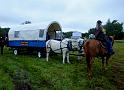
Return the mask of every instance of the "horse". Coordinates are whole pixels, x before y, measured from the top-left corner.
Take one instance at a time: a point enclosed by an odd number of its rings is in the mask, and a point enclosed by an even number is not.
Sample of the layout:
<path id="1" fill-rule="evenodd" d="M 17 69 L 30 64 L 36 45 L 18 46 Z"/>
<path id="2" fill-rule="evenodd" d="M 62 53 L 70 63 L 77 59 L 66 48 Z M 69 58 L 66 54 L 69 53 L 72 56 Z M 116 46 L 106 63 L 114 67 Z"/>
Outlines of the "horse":
<path id="1" fill-rule="evenodd" d="M 83 45 L 84 45 L 85 40 L 81 38 L 78 38 L 77 41 L 78 45 L 77 49 L 78 53 L 78 60 L 82 59 L 81 58 L 81 55 L 85 54 L 84 53 Z"/>
<path id="2" fill-rule="evenodd" d="M 111 55 L 107 53 L 107 49 L 103 46 L 101 41 L 93 39 L 91 39 L 87 40 L 84 44 L 84 52 L 86 57 L 87 65 L 88 76 L 90 80 L 92 77 L 92 67 L 95 57 L 99 57 L 97 56 L 101 57 L 102 61 L 102 67 L 104 71 L 105 69 L 108 64 L 109 59 Z M 106 66 L 104 63 L 106 60 Z"/>
<path id="3" fill-rule="evenodd" d="M 95 35 L 94 34 L 90 34 L 89 37 L 89 39 L 95 39 Z"/>
<path id="4" fill-rule="evenodd" d="M 5 46 L 6 44 L 6 39 L 4 37 L 0 37 L 0 43 L 1 51 L 1 55 L 3 55 L 4 44 Z"/>
<path id="5" fill-rule="evenodd" d="M 63 65 L 65 63 L 65 59 L 67 56 L 67 63 L 70 63 L 69 58 L 69 51 L 71 51 L 75 49 L 76 50 L 78 46 L 77 41 L 73 39 L 70 39 L 66 38 L 61 41 L 54 40 L 52 39 L 47 41 L 46 44 L 46 54 L 47 52 L 46 56 L 47 54 L 46 61 L 48 61 L 48 59 L 50 51 L 52 51 L 59 54 L 63 54 Z"/>

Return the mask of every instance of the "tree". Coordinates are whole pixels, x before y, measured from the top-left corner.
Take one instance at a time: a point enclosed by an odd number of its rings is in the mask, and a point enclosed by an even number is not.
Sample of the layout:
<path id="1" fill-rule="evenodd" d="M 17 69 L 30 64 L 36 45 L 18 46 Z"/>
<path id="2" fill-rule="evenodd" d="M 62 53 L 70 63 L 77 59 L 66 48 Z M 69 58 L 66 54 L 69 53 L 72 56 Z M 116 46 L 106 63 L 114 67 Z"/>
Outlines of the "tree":
<path id="1" fill-rule="evenodd" d="M 8 36 L 8 32 L 10 28 L 1 28 L 0 26 L 0 37 L 3 37 Z"/>
<path id="2" fill-rule="evenodd" d="M 88 38 L 89 37 L 89 33 L 83 33 L 83 36 L 81 37 L 84 37 Z"/>
<path id="3" fill-rule="evenodd" d="M 69 32 L 63 32 L 64 38 L 71 38 L 73 32 L 71 31 Z"/>
<path id="4" fill-rule="evenodd" d="M 118 20 L 109 21 L 111 20 L 109 18 L 107 22 L 105 25 L 102 26 L 106 29 L 106 34 L 109 36 L 114 36 L 116 40 L 117 39 L 123 39 L 124 37 L 123 24 L 123 23 L 118 22 Z M 88 32 L 88 36 L 90 34 L 93 34 L 95 32 L 95 28 L 91 28 Z"/>
<path id="5" fill-rule="evenodd" d="M 120 39 L 124 38 L 123 25 L 123 23 L 120 23 L 116 20 L 110 21 L 110 20 L 109 18 L 107 22 L 104 26 L 104 27 L 106 30 L 107 35 L 111 36 L 109 35 L 115 36 L 115 39 Z"/>
<path id="6" fill-rule="evenodd" d="M 88 32 L 90 34 L 94 34 L 95 32 L 95 28 L 91 28 Z"/>

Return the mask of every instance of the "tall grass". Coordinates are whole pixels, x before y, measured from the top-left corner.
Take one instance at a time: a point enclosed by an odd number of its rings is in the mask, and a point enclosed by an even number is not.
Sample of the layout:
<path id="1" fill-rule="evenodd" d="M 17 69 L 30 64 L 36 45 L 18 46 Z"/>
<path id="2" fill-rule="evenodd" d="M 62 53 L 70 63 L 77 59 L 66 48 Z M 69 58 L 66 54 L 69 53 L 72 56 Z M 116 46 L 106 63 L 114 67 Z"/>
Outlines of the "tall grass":
<path id="1" fill-rule="evenodd" d="M 101 59 L 100 61 L 97 57 L 95 60 L 93 68 L 93 78 L 92 80 L 88 80 L 87 76 L 87 72 L 86 65 L 85 57 L 84 56 L 82 60 L 76 60 L 78 59 L 74 56 L 70 56 L 71 64 L 62 64 L 62 57 L 61 55 L 51 56 L 49 62 L 46 62 L 45 58 L 38 58 L 34 55 L 29 55 L 21 54 L 23 55 L 14 56 L 11 51 L 9 51 L 6 47 L 5 50 L 4 55 L 0 55 L 0 90 L 17 90 L 21 89 L 28 90 L 30 89 L 35 90 L 116 90 L 116 86 L 113 83 L 111 79 L 113 73 L 112 72 L 112 65 L 114 63 L 116 63 L 117 59 L 120 58 L 118 61 L 118 62 L 122 60 L 123 58 L 124 46 L 123 48 L 124 42 L 124 41 L 119 41 L 121 42 L 116 42 L 114 46 L 116 51 L 119 52 L 109 60 L 113 63 L 109 65 L 107 72 L 103 72 L 101 69 Z"/>

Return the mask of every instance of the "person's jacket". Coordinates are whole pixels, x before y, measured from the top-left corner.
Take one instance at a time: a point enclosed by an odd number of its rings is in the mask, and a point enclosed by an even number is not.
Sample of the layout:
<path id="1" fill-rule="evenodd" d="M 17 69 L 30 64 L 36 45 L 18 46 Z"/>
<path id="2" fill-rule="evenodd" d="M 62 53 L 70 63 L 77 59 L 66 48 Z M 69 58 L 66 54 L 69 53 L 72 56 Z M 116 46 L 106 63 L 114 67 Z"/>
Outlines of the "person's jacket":
<path id="1" fill-rule="evenodd" d="M 103 33 L 103 29 L 100 25 L 100 27 L 96 28 L 96 30 L 94 34 L 97 40 L 104 41 L 106 39 L 105 36 L 104 31 Z"/>

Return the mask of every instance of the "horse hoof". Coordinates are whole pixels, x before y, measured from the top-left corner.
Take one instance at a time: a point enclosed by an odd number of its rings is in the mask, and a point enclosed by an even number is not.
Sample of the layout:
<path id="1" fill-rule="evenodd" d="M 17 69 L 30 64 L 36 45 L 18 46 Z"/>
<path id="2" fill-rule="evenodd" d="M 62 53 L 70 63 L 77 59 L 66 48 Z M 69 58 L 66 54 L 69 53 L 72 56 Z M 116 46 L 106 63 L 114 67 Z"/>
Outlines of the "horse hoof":
<path id="1" fill-rule="evenodd" d="M 88 76 L 89 80 L 93 80 L 92 79 L 91 75 L 89 78 Z"/>
<path id="2" fill-rule="evenodd" d="M 108 68 L 102 68 L 102 72 L 103 70 L 104 72 L 108 70 Z"/>
<path id="3" fill-rule="evenodd" d="M 105 71 L 109 69 L 107 68 L 105 68 Z"/>
<path id="4" fill-rule="evenodd" d="M 102 71 L 106 70 L 105 69 L 105 67 L 102 67 Z"/>
<path id="5" fill-rule="evenodd" d="M 88 79 L 91 80 L 92 79 L 92 75 L 88 75 Z"/>
<path id="6" fill-rule="evenodd" d="M 47 60 L 46 60 L 47 62 L 49 61 Z"/>

